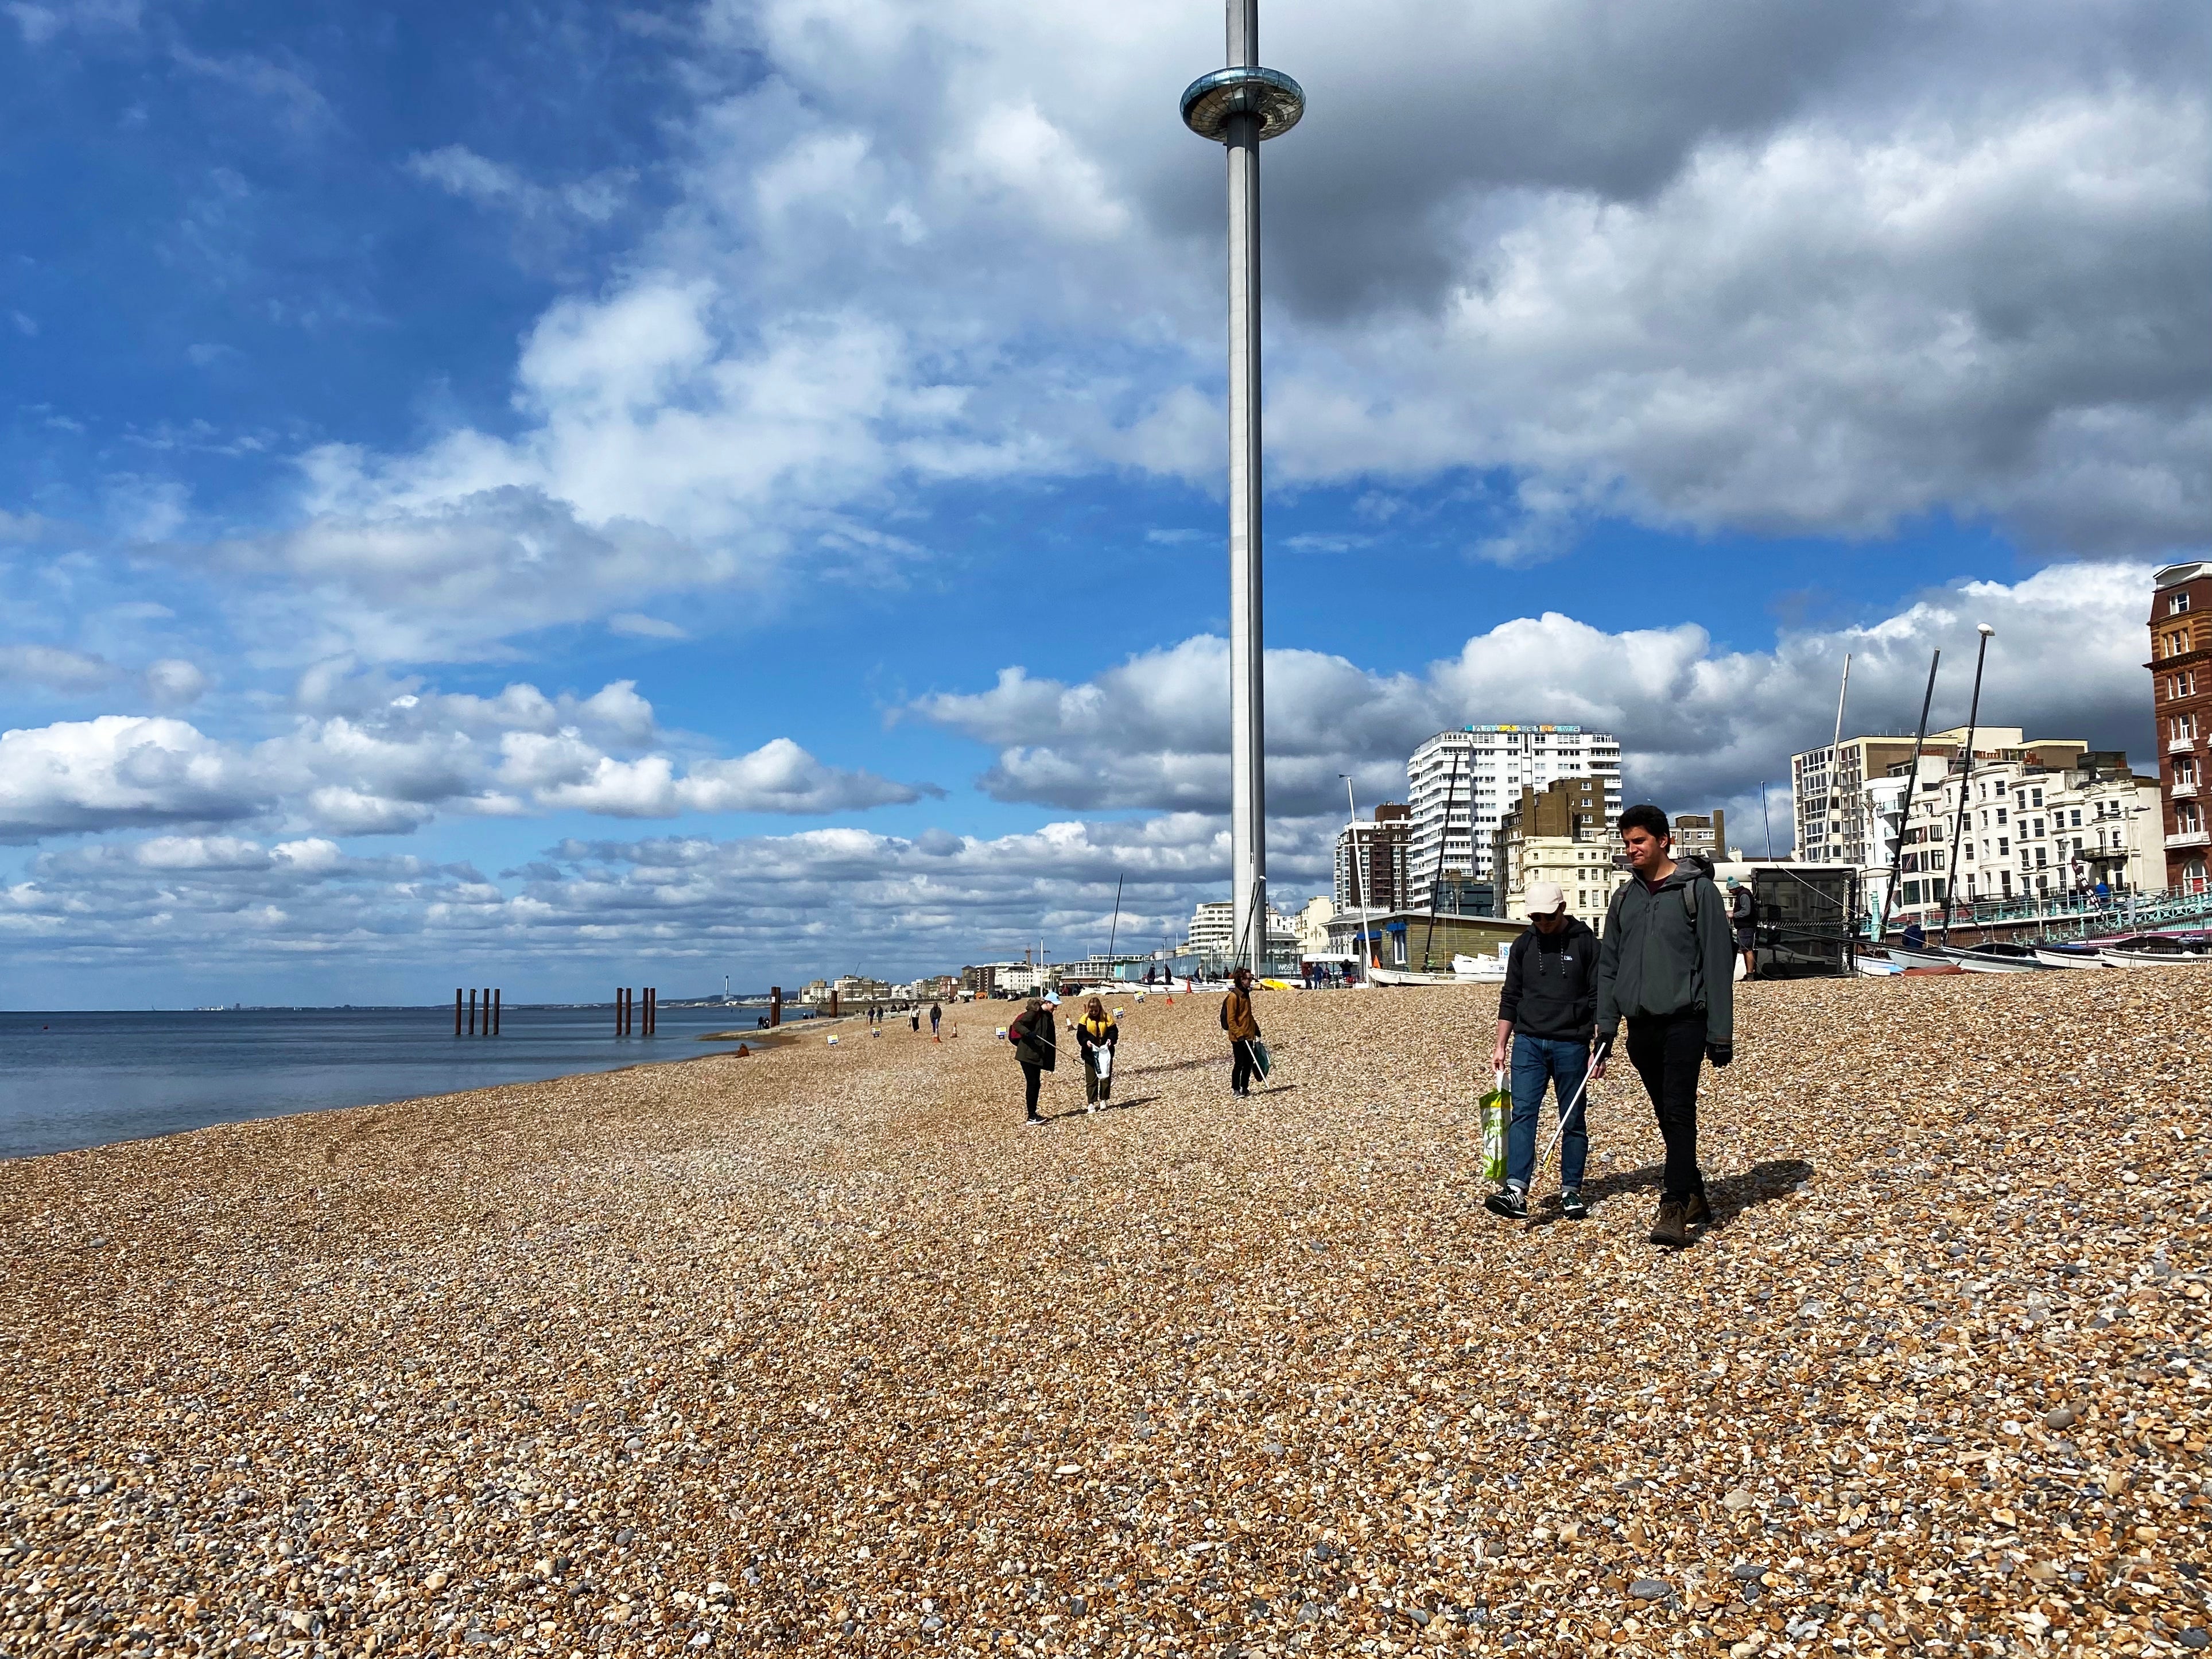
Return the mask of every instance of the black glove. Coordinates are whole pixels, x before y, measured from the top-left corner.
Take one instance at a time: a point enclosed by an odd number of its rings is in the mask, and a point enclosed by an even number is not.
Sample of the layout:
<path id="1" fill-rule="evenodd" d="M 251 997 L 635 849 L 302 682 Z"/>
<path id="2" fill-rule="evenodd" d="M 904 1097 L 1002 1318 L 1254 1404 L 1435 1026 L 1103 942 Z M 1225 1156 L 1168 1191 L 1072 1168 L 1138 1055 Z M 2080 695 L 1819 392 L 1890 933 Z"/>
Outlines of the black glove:
<path id="1" fill-rule="evenodd" d="M 1602 1064 L 1607 1060 L 1613 1047 L 1614 1038 L 1612 1034 L 1598 1036 L 1594 1043 L 1592 1053 L 1593 1064 Z"/>
<path id="2" fill-rule="evenodd" d="M 1706 1056 L 1715 1068 L 1726 1068 L 1733 1060 L 1733 1042 L 1709 1042 L 1705 1046 Z"/>

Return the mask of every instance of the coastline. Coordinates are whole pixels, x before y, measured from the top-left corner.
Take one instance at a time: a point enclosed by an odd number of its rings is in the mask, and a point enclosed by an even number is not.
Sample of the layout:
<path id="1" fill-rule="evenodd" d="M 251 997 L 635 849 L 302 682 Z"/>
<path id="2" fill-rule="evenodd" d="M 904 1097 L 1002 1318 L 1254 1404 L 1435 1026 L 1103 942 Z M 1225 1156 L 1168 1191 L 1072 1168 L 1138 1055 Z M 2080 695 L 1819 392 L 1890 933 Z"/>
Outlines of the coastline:
<path id="1" fill-rule="evenodd" d="M 780 1650 L 1474 1650 L 1571 1637 L 1591 1651 L 1775 1650 L 1850 1631 L 1881 1644 L 1943 1638 L 2057 1601 L 2068 1639 L 2148 1652 L 2203 1620 L 2176 1565 L 2206 1556 L 2205 1396 L 2148 1360 L 2201 1340 L 2207 1199 L 2202 1129 L 2167 1109 L 2209 1023 L 2186 988 L 2118 975 L 2093 988 L 1994 977 L 1744 987 L 1737 1066 L 1709 1078 L 1706 1149 L 1720 1223 L 1694 1250 L 1668 1257 L 1646 1244 L 1656 1138 L 1632 1080 L 1616 1075 L 1594 1105 L 1593 1220 L 1509 1228 L 1482 1214 L 1470 1109 L 1495 993 L 1446 989 L 1263 998 L 1278 1071 L 1266 1092 L 1232 1103 L 1210 997 L 1130 1004 L 1115 1107 L 1085 1117 L 1071 1066 L 1048 1081 L 1047 1127 L 1021 1130 L 1016 1068 L 989 1036 L 800 1044 L 240 1124 L 0 1165 L 0 1340 L 22 1385 L 0 1398 L 0 1650 L 19 1647 L 55 1613 L 98 1644 L 194 1651 L 257 1632 L 349 1653 Z M 2015 1562 L 2065 1561 L 2100 1585 L 2126 1559 L 2128 1610 L 2023 1577 Z"/>

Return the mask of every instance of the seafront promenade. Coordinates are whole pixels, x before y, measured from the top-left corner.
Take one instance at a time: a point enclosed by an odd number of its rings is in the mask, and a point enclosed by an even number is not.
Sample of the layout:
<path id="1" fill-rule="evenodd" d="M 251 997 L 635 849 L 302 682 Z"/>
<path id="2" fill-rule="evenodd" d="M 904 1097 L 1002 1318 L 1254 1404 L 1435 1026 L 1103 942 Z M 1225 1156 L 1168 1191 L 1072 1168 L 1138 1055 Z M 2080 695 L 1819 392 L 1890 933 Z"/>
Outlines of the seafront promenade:
<path id="1" fill-rule="evenodd" d="M 779 1049 L 276 1121 L 0 1165 L 0 1654 L 1376 1653 L 2180 1652 L 2204 1647 L 2212 1504 L 2203 1488 L 2211 1405 L 2203 982 L 2184 970 L 1746 986 L 1735 1066 L 1708 1079 L 1705 1145 L 1717 1219 L 1694 1249 L 1668 1256 L 1648 1244 L 1659 1143 L 1625 1066 L 1594 1100 L 1593 1218 L 1511 1226 L 1482 1212 L 1473 1111 L 1496 993 L 1455 989 L 1261 998 L 1276 1074 L 1250 1101 L 1231 1101 L 1213 998 L 1128 1000 L 1115 1108 L 1085 1117 L 1079 1072 L 1050 1081 L 1048 1127 L 1024 1131 L 1000 1006 L 958 1009 L 959 1037 L 805 1034 Z"/>

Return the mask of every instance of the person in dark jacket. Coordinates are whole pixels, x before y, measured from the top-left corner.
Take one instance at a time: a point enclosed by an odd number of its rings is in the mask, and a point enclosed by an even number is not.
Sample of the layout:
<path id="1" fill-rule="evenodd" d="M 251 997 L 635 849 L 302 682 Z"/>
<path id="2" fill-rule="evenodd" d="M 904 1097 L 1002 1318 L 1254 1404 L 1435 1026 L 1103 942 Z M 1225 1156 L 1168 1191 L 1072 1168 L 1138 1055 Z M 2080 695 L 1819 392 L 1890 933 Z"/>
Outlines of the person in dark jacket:
<path id="1" fill-rule="evenodd" d="M 1247 1097 L 1258 1066 L 1251 1047 L 1261 1036 L 1251 1003 L 1252 975 L 1249 969 L 1237 968 L 1232 976 L 1231 988 L 1222 1001 L 1219 1016 L 1221 1026 L 1231 1040 L 1232 1049 L 1232 1094 Z"/>
<path id="2" fill-rule="evenodd" d="M 1580 1220 L 1589 1214 L 1580 1189 L 1587 1158 L 1586 1103 L 1581 1101 L 1595 1030 L 1598 939 L 1587 925 L 1567 912 L 1565 894 L 1556 882 L 1532 882 L 1526 900 L 1531 927 L 1516 938 L 1509 953 L 1492 1056 L 1494 1071 L 1510 1069 L 1513 1107 L 1509 1127 L 1506 1184 L 1486 1200 L 1487 1209 L 1507 1218 L 1525 1218 L 1534 1173 L 1538 1123 L 1547 1085 L 1551 1085 L 1561 1120 L 1561 1210 L 1565 1218 Z"/>
<path id="3" fill-rule="evenodd" d="M 1038 1110 L 1042 1075 L 1056 1068 L 1056 1024 L 1054 1010 L 1040 999 L 1031 998 L 1007 1029 L 1008 1042 L 1012 1044 L 1024 1078 L 1026 1096 L 1025 1126 L 1044 1121 Z"/>
<path id="4" fill-rule="evenodd" d="M 1734 945 L 1726 902 L 1701 865 L 1674 860 L 1669 821 L 1656 805 L 1638 805 L 1622 813 L 1619 828 L 1634 878 L 1616 892 L 1609 907 L 1598 957 L 1595 1075 L 1601 1078 L 1622 1019 L 1626 1021 L 1628 1054 L 1653 1103 L 1667 1151 L 1662 1197 L 1651 1242 L 1679 1249 L 1690 1242 L 1689 1228 L 1711 1219 L 1697 1153 L 1696 1097 L 1702 1061 L 1722 1068 L 1732 1061 Z"/>
<path id="5" fill-rule="evenodd" d="M 1735 946 L 1741 955 L 1745 978 L 1757 979 L 1756 947 L 1756 906 L 1753 892 L 1735 876 L 1729 876 L 1725 884 Z"/>

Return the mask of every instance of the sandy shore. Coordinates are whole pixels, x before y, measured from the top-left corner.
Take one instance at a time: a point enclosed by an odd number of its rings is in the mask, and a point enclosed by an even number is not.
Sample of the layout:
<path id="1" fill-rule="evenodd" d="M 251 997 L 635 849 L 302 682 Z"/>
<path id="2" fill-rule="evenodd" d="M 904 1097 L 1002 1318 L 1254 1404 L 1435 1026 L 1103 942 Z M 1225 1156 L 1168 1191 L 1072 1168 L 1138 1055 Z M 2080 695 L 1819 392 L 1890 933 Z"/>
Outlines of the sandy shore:
<path id="1" fill-rule="evenodd" d="M 2186 1651 L 2207 1643 L 2208 1174 L 2203 989 L 2188 975 L 2121 972 L 1747 987 L 1736 1064 L 1708 1093 L 1706 1152 L 1719 1218 L 1695 1249 L 1666 1256 L 1646 1243 L 1659 1147 L 1634 1085 L 1616 1076 L 1594 1103 L 1593 1219 L 1510 1226 L 1482 1212 L 1468 1105 L 1494 990 L 1264 997 L 1275 1086 L 1235 1103 L 1211 998 L 1131 1005 L 1116 1110 L 1082 1117 L 1079 1073 L 1057 1074 L 1048 1127 L 1024 1131 L 999 1010 L 962 1009 L 958 1042 L 865 1035 L 385 1107 L 262 1122 L 0 1166 L 0 1655 L 61 1653 L 1322 1652 Z"/>

